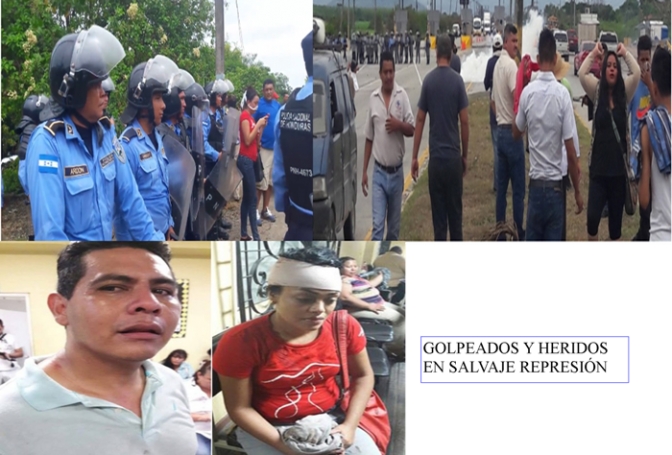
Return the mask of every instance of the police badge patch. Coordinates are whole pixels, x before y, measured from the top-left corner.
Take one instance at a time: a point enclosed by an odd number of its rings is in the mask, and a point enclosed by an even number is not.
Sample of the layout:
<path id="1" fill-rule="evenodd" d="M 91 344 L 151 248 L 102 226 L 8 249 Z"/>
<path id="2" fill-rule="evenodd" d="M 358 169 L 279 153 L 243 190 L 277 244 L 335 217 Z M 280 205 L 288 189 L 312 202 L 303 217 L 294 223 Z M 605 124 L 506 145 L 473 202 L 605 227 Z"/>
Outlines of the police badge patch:
<path id="1" fill-rule="evenodd" d="M 113 144 L 115 153 L 122 164 L 125 164 L 126 160 L 125 153 L 123 149 L 116 136 L 115 136 L 113 140 Z"/>

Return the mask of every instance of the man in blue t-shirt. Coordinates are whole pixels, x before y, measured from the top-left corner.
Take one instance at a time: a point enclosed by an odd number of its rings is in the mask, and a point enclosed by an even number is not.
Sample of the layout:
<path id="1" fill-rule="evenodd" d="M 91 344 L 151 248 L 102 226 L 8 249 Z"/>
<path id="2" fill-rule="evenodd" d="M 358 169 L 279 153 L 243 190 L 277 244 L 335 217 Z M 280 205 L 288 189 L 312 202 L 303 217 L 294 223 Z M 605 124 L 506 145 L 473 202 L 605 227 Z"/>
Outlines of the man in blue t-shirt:
<path id="1" fill-rule="evenodd" d="M 639 38 L 637 45 L 637 57 L 641 72 L 640 81 L 635 93 L 628 107 L 630 118 L 631 151 L 630 158 L 634 173 L 639 179 L 640 173 L 640 135 L 642 126 L 645 124 L 646 115 L 651 107 L 651 94 L 652 85 L 650 67 L 652 42 L 649 36 L 645 35 Z M 643 241 L 648 241 L 650 228 L 650 206 L 644 210 L 640 205 L 640 223 L 639 230 L 632 240 Z"/>
<path id="2" fill-rule="evenodd" d="M 275 218 L 269 209 L 269 204 L 271 196 L 273 158 L 273 151 L 275 139 L 274 128 L 264 128 L 261 138 L 260 156 L 264 175 L 262 180 L 257 185 L 257 201 L 263 201 L 261 216 L 257 210 L 257 222 L 260 227 L 262 222 L 262 218 L 275 223 Z M 263 98 L 259 101 L 257 110 L 254 115 L 255 122 L 268 115 L 268 124 L 273 126 L 280 105 L 275 98 L 274 83 L 272 79 L 266 79 L 263 84 Z"/>

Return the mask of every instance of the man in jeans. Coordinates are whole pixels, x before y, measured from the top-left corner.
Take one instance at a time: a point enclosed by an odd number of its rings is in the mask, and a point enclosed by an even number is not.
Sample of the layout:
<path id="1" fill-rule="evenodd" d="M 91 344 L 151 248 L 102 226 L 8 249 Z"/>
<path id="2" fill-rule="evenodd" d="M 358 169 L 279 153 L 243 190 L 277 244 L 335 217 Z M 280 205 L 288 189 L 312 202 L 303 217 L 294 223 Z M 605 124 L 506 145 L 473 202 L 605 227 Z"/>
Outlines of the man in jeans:
<path id="1" fill-rule="evenodd" d="M 493 192 L 497 192 L 497 166 L 498 162 L 497 157 L 497 125 L 496 118 L 493 108 L 492 93 L 493 75 L 495 66 L 502 52 L 502 38 L 500 34 L 497 34 L 493 39 L 493 56 L 488 60 L 486 70 L 484 81 L 485 90 L 489 93 L 491 109 L 489 110 L 490 118 L 491 140 L 492 140 L 494 157 L 493 166 Z"/>
<path id="2" fill-rule="evenodd" d="M 418 155 L 426 114 L 430 117 L 428 178 L 435 240 L 446 240 L 449 229 L 451 242 L 463 240 L 462 227 L 462 204 L 463 178 L 467 170 L 468 143 L 469 137 L 468 112 L 468 99 L 463 80 L 450 66 L 452 50 L 452 43 L 449 35 L 437 36 L 437 68 L 428 73 L 423 82 L 419 102 L 413 150 L 412 172 L 413 178 L 417 179 L 419 170 Z M 458 136 L 458 116 L 460 124 L 460 133 Z"/>
<path id="3" fill-rule="evenodd" d="M 262 133 L 259 154 L 264 170 L 264 176 L 261 182 L 257 182 L 257 197 L 258 203 L 263 201 L 261 215 L 257 212 L 257 224 L 261 226 L 261 218 L 265 219 L 271 222 L 275 222 L 275 217 L 269 209 L 272 189 L 273 149 L 275 140 L 273 128 L 265 128 Z M 273 125 L 280 106 L 278 102 L 274 97 L 274 82 L 270 79 L 266 79 L 263 84 L 263 97 L 259 101 L 258 108 L 254 116 L 255 121 L 259 121 L 264 116 L 269 115 L 268 124 Z"/>
<path id="4" fill-rule="evenodd" d="M 364 161 L 364 167 L 362 175 L 362 190 L 365 198 L 368 194 L 368 167 L 372 153 L 374 160 L 372 210 L 373 224 L 372 240 L 382 240 L 385 229 L 385 222 L 387 218 L 387 240 L 397 240 L 399 236 L 401 215 L 401 203 L 404 183 L 403 160 L 405 149 L 404 137 L 411 137 L 414 133 L 414 118 L 408 96 L 404 89 L 394 82 L 395 66 L 393 55 L 386 51 L 381 54 L 380 69 L 381 87 L 373 92 L 369 99 L 369 110 L 366 125 L 366 137 Z"/>
<path id="5" fill-rule="evenodd" d="M 508 23 L 504 31 L 504 38 L 503 51 L 495 66 L 493 80 L 492 100 L 494 101 L 497 124 L 497 142 L 498 154 L 496 212 L 496 223 L 503 223 L 506 219 L 507 195 L 509 180 L 511 181 L 513 196 L 513 216 L 517 229 L 519 241 L 524 239 L 523 218 L 525 190 L 525 154 L 522 138 L 514 139 L 512 133 L 512 126 L 514 122 L 514 96 L 518 66 L 514 60 L 518 51 L 517 27 Z"/>
<path id="6" fill-rule="evenodd" d="M 577 214 L 583 210 L 583 202 L 579 188 L 579 167 L 573 140 L 573 110 L 571 98 L 564 86 L 558 83 L 553 72 L 557 59 L 555 38 L 549 29 L 544 29 L 540 34 L 538 48 L 539 75 L 537 79 L 524 88 L 521 95 L 518 111 L 512 130 L 514 140 L 519 140 L 527 127 L 530 153 L 530 176 L 526 240 L 561 240 L 563 232 L 564 212 L 563 194 L 564 190 L 562 169 L 563 141 L 565 145 L 569 172 L 575 192 L 575 198 L 578 209 Z"/>

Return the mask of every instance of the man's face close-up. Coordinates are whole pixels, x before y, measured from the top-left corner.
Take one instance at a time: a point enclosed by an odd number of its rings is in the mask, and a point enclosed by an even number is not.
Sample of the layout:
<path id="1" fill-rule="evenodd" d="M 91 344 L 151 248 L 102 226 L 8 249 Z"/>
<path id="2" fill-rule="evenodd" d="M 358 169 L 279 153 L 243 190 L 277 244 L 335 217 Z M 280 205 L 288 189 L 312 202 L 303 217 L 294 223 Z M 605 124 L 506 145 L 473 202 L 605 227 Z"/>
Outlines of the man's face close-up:
<path id="1" fill-rule="evenodd" d="M 113 361 L 142 361 L 152 358 L 168 342 L 176 327 L 180 316 L 180 303 L 177 297 L 177 286 L 170 268 L 161 258 L 141 249 L 131 248 L 92 251 L 83 258 L 87 271 L 75 288 L 72 296 L 67 302 L 66 314 L 67 320 L 60 322 L 67 327 L 68 344 Z"/>

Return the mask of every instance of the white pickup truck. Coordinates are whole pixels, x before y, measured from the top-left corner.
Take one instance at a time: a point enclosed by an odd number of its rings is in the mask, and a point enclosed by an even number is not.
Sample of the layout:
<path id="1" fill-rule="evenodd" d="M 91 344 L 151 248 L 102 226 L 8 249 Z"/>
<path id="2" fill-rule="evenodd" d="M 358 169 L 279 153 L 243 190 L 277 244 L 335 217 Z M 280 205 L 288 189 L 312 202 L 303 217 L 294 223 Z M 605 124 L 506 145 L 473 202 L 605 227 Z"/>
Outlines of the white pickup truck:
<path id="1" fill-rule="evenodd" d="M 568 36 L 566 32 L 561 30 L 555 30 L 553 34 L 556 41 L 556 48 L 557 52 L 561 54 L 564 60 L 569 61 L 569 47 Z"/>
<path id="2" fill-rule="evenodd" d="M 599 36 L 598 41 L 607 45 L 607 49 L 610 51 L 616 52 L 619 41 L 616 33 L 606 31 L 602 31 Z"/>

